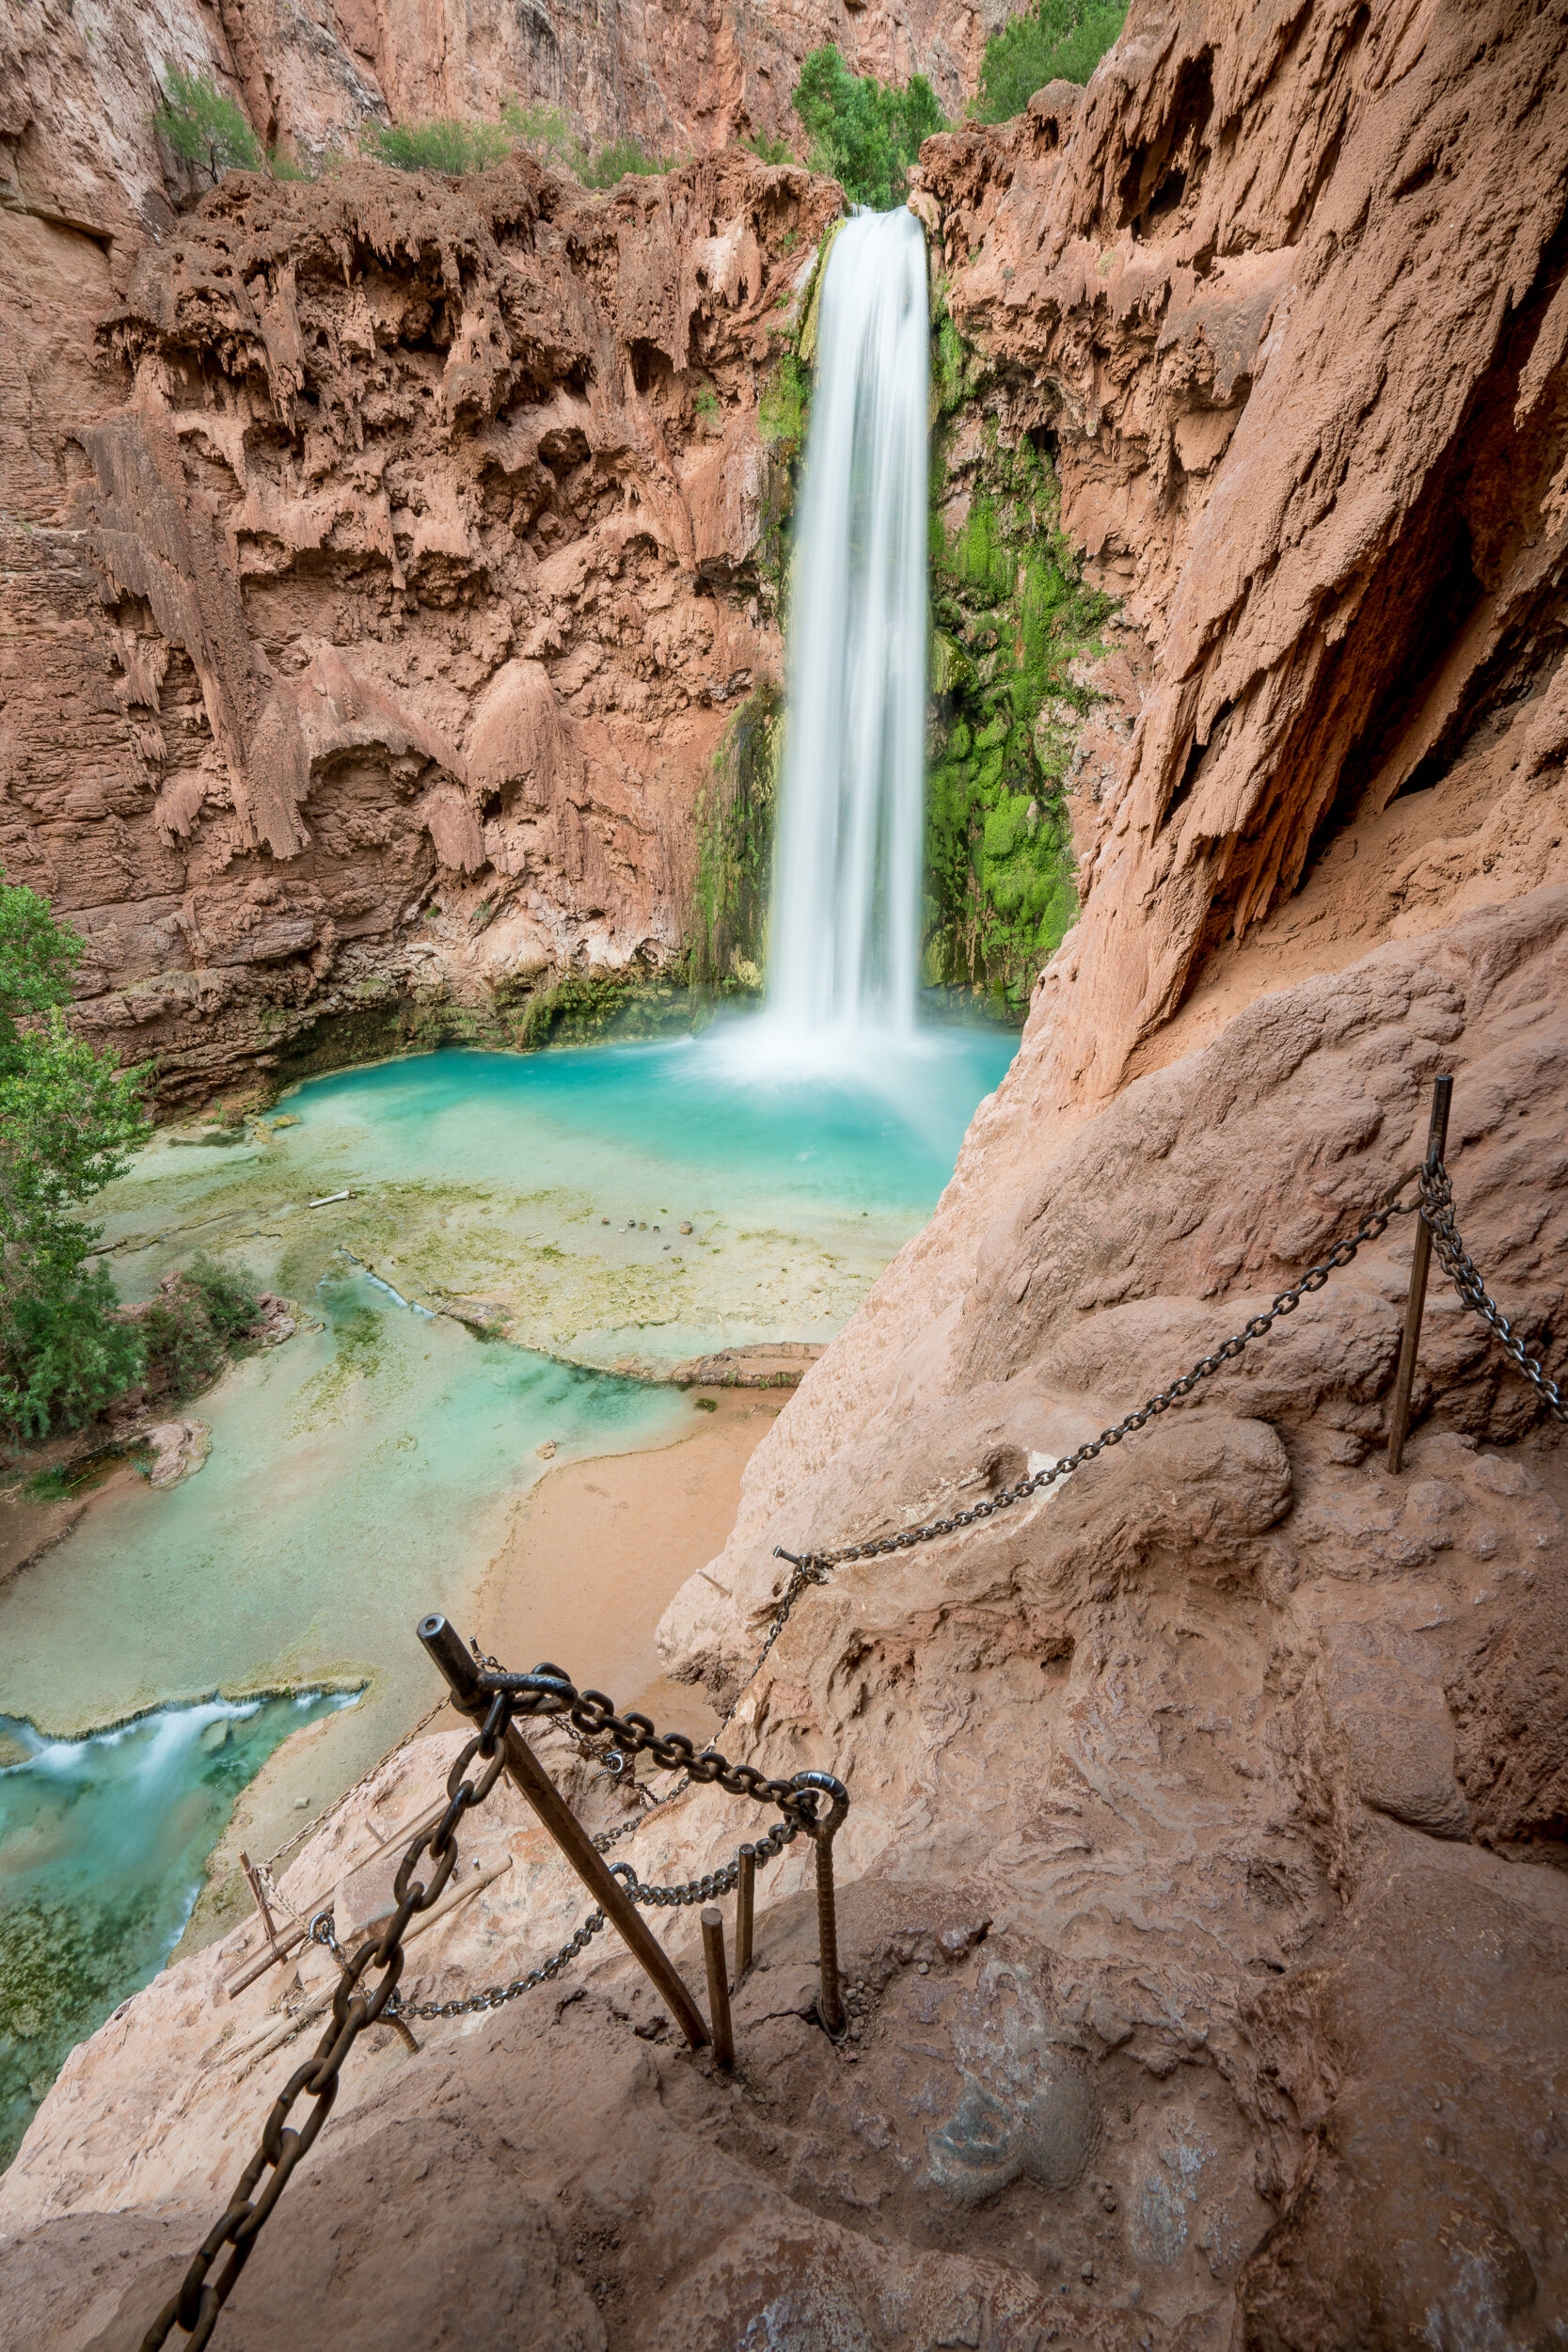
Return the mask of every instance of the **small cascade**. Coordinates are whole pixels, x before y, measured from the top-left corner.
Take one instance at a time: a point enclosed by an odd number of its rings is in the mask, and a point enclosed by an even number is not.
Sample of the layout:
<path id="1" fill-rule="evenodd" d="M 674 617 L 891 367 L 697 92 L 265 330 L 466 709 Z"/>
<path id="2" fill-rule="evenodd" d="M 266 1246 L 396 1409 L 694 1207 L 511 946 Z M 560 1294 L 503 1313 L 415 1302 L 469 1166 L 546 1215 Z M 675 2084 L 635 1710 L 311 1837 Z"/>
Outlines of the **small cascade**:
<path id="1" fill-rule="evenodd" d="M 916 998 L 923 821 L 927 627 L 927 315 L 925 235 L 912 215 L 859 214 L 841 228 L 831 251 L 821 294 L 817 377 L 809 432 L 791 596 L 786 747 L 770 922 L 768 1009 L 784 1033 L 799 1040 L 912 1031 Z"/>

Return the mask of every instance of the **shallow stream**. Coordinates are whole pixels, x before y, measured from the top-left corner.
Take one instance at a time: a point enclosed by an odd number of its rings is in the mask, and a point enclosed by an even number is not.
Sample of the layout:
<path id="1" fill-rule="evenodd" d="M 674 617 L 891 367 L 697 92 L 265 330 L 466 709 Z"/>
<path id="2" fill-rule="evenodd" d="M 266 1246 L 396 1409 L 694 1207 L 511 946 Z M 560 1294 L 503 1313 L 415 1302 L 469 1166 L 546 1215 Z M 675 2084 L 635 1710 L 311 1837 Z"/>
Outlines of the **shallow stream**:
<path id="1" fill-rule="evenodd" d="M 95 1206 L 123 1295 L 142 1296 L 201 1248 L 304 1306 L 306 1327 L 181 1409 L 211 1425 L 212 1454 L 198 1473 L 162 1492 L 125 1468 L 94 1497 L 75 1530 L 0 1589 L 0 1710 L 22 1741 L 69 1740 L 88 1779 L 53 1812 L 32 1794 L 77 1788 L 32 1760 L 0 1780 L 0 1909 L 28 1921 L 26 1873 L 44 1836 L 51 1870 L 102 1894 L 70 2042 L 157 1968 L 182 1930 L 205 1862 L 237 1802 L 231 1837 L 262 1856 L 372 1765 L 439 1696 L 412 1628 L 436 1607 L 465 1627 L 510 1522 L 548 1462 L 671 1444 L 692 1427 L 692 1398 L 657 1374 L 727 1345 L 828 1340 L 935 1203 L 978 1098 L 1000 1078 L 1017 1041 L 1004 1032 L 953 1028 L 866 1059 L 824 1045 L 803 1065 L 757 1020 L 718 1025 L 700 1040 L 509 1057 L 454 1050 L 306 1084 L 234 1142 L 210 1142 L 211 1130 L 166 1131 Z M 614 1692 L 624 1706 L 650 1697 L 656 1599 L 629 1640 L 625 1590 L 588 1560 L 539 1564 L 575 1629 L 570 1667 L 596 1680 L 596 1659 L 578 1655 L 597 1607 L 606 1656 L 643 1658 L 650 1684 Z M 352 1708 L 314 1701 L 307 1730 L 245 1788 L 296 1719 L 270 1700 L 212 1758 L 198 1737 L 237 1702 L 297 1688 L 360 1692 Z M 65 2047 L 9 2029 L 0 2056 L 18 2113 Z M 148 1734 L 83 1735 L 156 1708 L 160 1763 L 151 1776 L 119 1770 Z M 515 1342 L 481 1339 L 443 1309 L 476 1301 Z"/>
<path id="2" fill-rule="evenodd" d="M 282 1740 L 310 1724 L 353 1707 L 350 1695 L 305 1693 L 169 1708 L 77 1742 L 43 1741 L 28 1724 L 0 1716 L 0 2168 L 8 2161 L 34 2109 L 70 2048 L 161 1968 L 198 1897 L 211 1849 L 227 1824 L 237 1796 Z"/>

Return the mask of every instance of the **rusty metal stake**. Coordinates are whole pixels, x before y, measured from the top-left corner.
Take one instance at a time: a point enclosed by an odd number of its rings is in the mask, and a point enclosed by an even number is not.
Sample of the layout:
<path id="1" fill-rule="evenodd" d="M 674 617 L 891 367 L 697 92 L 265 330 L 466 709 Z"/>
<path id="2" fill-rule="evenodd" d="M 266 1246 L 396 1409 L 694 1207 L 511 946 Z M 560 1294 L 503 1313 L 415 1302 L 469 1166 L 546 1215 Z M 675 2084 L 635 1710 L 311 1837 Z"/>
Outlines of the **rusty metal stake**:
<path id="1" fill-rule="evenodd" d="M 1409 1427 L 1410 1406 L 1430 1265 L 1432 1235 L 1423 1215 L 1418 1219 L 1386 1457 L 1387 1469 L 1392 1475 L 1401 1472 L 1403 1449 Z M 1435 1077 L 1424 1167 L 1444 1161 L 1453 1081 L 1449 1074 Z"/>
<path id="2" fill-rule="evenodd" d="M 843 1784 L 827 1772 L 809 1771 L 793 1775 L 794 1786 L 820 1790 L 830 1798 L 828 1812 L 812 1822 L 810 1832 L 816 1846 L 816 1899 L 819 1944 L 819 1979 L 818 2015 L 825 2029 L 835 2038 L 843 2032 L 846 2022 L 840 1989 L 836 1936 L 836 1912 L 832 1851 L 832 1840 L 847 1813 L 849 1800 Z"/>
<path id="3" fill-rule="evenodd" d="M 693 2049 L 705 2046 L 708 2037 L 701 2013 L 673 1965 L 564 1802 L 514 1722 L 508 1725 L 504 1740 L 508 1773 L 655 1984 Z M 436 1613 L 421 1619 L 417 1629 L 420 1640 L 447 1680 L 457 1710 L 473 1720 L 483 1719 L 490 1698 L 478 1689 L 480 1668 L 445 1616 Z"/>
<path id="4" fill-rule="evenodd" d="M 735 1984 L 737 1989 L 752 1964 L 755 1875 L 755 1847 L 747 1842 L 739 1847 L 737 1875 Z"/>
<path id="5" fill-rule="evenodd" d="M 728 2069 L 735 2067 L 735 2050 L 725 1958 L 722 1915 L 716 1905 L 706 1905 L 701 1913 L 701 1920 L 714 2054 L 718 2064 Z"/>
<path id="6" fill-rule="evenodd" d="M 274 1960 L 281 1960 L 283 1956 L 277 1930 L 265 1895 L 260 1875 L 245 1850 L 241 1850 L 239 1858 L 263 1924 Z"/>

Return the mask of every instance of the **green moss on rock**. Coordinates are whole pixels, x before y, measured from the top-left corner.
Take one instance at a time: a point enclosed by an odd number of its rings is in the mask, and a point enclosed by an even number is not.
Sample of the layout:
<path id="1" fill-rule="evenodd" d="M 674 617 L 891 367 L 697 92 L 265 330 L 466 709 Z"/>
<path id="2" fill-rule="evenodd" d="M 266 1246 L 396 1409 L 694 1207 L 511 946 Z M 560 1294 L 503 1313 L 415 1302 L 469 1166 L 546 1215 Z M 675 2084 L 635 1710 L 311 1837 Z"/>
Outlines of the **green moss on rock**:
<path id="1" fill-rule="evenodd" d="M 1086 587 L 1060 525 L 1058 486 L 1050 457 L 1025 437 L 1009 449 L 988 423 L 964 518 L 951 531 L 944 525 L 946 422 L 977 395 L 979 366 L 940 310 L 934 340 L 932 405 L 937 429 L 932 464 L 930 694 L 923 977 L 927 986 L 975 990 L 1016 1017 L 1025 1009 L 1034 975 L 1075 920 L 1077 902 L 1064 787 L 1071 753 L 1092 696 L 1069 674 L 1074 657 L 1092 650 L 1114 600 Z"/>
<path id="2" fill-rule="evenodd" d="M 753 993 L 759 990 L 767 954 L 767 930 L 782 731 L 783 697 L 775 686 L 758 688 L 742 705 L 716 754 L 696 802 L 697 871 L 687 961 L 690 980 Z"/>

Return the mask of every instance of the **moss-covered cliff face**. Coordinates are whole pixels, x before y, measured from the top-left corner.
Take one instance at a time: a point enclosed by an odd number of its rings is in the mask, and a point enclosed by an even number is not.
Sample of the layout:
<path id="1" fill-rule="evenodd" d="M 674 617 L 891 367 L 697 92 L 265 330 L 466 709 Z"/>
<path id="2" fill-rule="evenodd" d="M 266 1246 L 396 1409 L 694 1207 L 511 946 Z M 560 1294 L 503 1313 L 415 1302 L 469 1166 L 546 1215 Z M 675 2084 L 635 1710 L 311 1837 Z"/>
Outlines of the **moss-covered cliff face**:
<path id="1" fill-rule="evenodd" d="M 1078 910 L 1064 781 L 1092 694 L 1072 674 L 1075 658 L 1098 650 L 1098 628 L 1115 607 L 1112 599 L 1087 587 L 1060 525 L 1058 486 L 1043 429 L 1008 428 L 995 385 L 938 305 L 932 357 L 930 717 L 927 740 L 926 906 L 923 965 L 927 985 L 975 989 L 1000 1009 L 1022 1015 L 1035 974 L 1069 930 Z"/>
<path id="2" fill-rule="evenodd" d="M 992 1011 L 1022 1018 L 1036 973 L 1077 916 L 1070 825 L 1064 794 L 1069 762 L 1093 694 L 1072 672 L 1076 658 L 1101 650 L 1098 632 L 1115 602 L 1085 585 L 1060 523 L 1058 486 L 1044 428 L 1021 425 L 1010 395 L 962 341 L 939 297 L 933 320 L 931 377 L 929 687 L 922 976 L 927 987 L 981 995 Z M 741 992 L 761 989 L 784 724 L 783 694 L 768 684 L 749 695 L 714 756 L 696 805 L 695 883 L 685 961 L 690 979 Z M 831 230 L 759 404 L 768 465 L 759 564 L 766 596 L 786 605 L 795 501 L 809 421 L 822 267 L 832 239 Z"/>
<path id="3" fill-rule="evenodd" d="M 687 959 L 690 980 L 742 993 L 760 993 L 767 957 L 767 930 L 783 719 L 783 695 L 775 685 L 763 685 L 746 699 L 714 758 L 696 804 L 696 875 Z"/>

